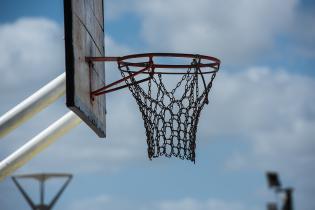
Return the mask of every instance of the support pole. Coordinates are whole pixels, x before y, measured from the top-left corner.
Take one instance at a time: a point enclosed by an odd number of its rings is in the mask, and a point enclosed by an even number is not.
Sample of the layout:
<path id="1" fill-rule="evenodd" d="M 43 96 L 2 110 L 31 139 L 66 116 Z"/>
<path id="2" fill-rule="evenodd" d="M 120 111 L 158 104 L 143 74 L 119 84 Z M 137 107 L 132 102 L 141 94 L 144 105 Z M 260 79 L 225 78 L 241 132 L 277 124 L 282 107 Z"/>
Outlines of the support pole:
<path id="1" fill-rule="evenodd" d="M 29 97 L 12 109 L 0 117 L 0 138 L 2 138 L 23 123 L 45 108 L 65 94 L 65 72 L 46 85 Z"/>
<path id="2" fill-rule="evenodd" d="M 42 151 L 47 147 L 80 123 L 81 119 L 74 113 L 70 111 L 65 115 L 47 128 L 25 144 L 20 148 L 2 161 L 0 163 L 0 180 L 8 176 L 23 165 L 30 160 L 36 155 Z"/>
<path id="3" fill-rule="evenodd" d="M 45 184 L 43 180 L 41 180 L 40 183 L 40 205 L 44 205 L 45 190 L 44 187 L 45 189 Z"/>

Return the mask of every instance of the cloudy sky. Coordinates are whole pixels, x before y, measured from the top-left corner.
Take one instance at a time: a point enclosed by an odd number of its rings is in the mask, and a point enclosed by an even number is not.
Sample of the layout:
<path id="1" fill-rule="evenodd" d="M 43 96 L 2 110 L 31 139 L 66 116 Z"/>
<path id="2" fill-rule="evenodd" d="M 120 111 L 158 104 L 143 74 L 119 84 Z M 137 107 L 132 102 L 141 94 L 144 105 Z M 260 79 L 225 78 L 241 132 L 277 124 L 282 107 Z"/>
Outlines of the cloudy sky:
<path id="1" fill-rule="evenodd" d="M 267 187 L 265 176 L 267 170 L 279 171 L 283 184 L 294 187 L 294 204 L 296 209 L 315 210 L 315 182 L 315 105 L 315 70 L 315 3 L 311 0 L 191 0 L 107 0 L 105 5 L 106 43 L 106 53 L 111 56 L 143 52 L 181 52 L 206 54 L 221 58 L 222 65 L 214 83 L 209 105 L 205 107 L 199 123 L 196 164 L 182 160 L 162 158 L 149 161 L 146 155 L 146 140 L 142 119 L 135 102 L 128 89 L 107 95 L 107 139 L 100 139 L 83 123 L 17 171 L 16 173 L 51 172 L 74 173 L 74 178 L 55 209 L 76 210 L 86 209 L 139 210 L 264 210 L 268 201 L 279 201 Z M 0 18 L 0 70 L 1 74 L 0 91 L 1 99 L 0 114 L 4 113 L 50 81 L 65 71 L 63 29 L 63 0 L 46 1 L 36 0 L 1 0 Z M 68 111 L 63 98 L 0 141 L 0 159 L 4 158 Z M 0 210 L 27 209 L 27 205 L 9 178 L 0 183 Z M 37 199 L 37 186 L 27 183 L 27 190 Z M 107 81 L 115 79 L 118 70 L 108 68 Z M 50 197 L 60 182 L 56 182 L 51 187 Z"/>

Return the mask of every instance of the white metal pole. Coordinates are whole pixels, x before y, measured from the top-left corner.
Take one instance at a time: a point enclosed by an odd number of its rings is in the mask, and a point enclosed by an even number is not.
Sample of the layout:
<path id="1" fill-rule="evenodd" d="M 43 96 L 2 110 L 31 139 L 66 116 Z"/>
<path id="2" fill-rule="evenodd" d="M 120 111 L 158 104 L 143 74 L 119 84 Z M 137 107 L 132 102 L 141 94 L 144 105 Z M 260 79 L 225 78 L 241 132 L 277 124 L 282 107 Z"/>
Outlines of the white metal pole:
<path id="1" fill-rule="evenodd" d="M 0 138 L 2 138 L 10 132 L 39 112 L 55 101 L 62 96 L 65 92 L 65 72 L 46 85 L 29 97 L 12 109 L 0 117 Z"/>
<path id="2" fill-rule="evenodd" d="M 74 113 L 70 111 L 65 115 L 29 141 L 16 151 L 0 162 L 0 180 L 1 180 L 12 173 L 34 157 L 36 155 L 42 151 L 47 147 L 54 142 L 63 135 L 76 126 L 81 122 L 81 119 Z"/>

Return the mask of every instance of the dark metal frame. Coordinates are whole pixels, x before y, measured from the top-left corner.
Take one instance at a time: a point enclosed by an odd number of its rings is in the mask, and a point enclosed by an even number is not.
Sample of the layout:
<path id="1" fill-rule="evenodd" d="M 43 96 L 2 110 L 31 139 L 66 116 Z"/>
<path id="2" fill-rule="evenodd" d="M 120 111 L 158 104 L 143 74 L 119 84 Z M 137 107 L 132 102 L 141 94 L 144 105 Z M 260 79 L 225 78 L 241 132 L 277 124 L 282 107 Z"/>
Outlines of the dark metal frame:
<path id="1" fill-rule="evenodd" d="M 73 176 L 70 174 L 28 174 L 26 175 L 12 176 L 12 179 L 15 184 L 29 205 L 33 210 L 51 210 L 58 200 L 68 185 L 71 180 Z M 39 181 L 40 187 L 40 203 L 36 205 L 34 202 L 26 192 L 18 181 L 18 179 L 22 179 L 23 178 L 31 178 L 36 180 Z M 44 197 L 45 199 L 45 182 L 46 180 L 52 178 L 67 178 L 67 179 L 60 189 L 48 204 L 45 204 Z M 40 176 L 42 176 L 42 178 L 36 178 Z"/>
<path id="2" fill-rule="evenodd" d="M 287 187 L 286 188 L 282 187 L 280 180 L 278 177 L 278 174 L 275 172 L 267 172 L 266 174 L 269 187 L 275 190 L 275 193 L 278 194 L 283 193 L 285 196 L 285 200 L 284 198 L 281 210 L 292 210 L 294 209 L 293 204 L 293 188 Z M 277 207 L 276 203 L 269 203 L 267 208 L 277 208 Z"/>

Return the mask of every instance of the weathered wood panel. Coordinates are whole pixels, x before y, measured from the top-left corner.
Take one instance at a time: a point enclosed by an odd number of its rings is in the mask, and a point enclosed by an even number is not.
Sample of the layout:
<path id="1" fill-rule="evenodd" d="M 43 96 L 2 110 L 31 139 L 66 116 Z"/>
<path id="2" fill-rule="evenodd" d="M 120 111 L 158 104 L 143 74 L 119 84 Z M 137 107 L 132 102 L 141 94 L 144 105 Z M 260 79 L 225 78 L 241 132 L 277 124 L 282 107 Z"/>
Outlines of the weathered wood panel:
<path id="1" fill-rule="evenodd" d="M 90 69 L 88 64 L 85 60 L 86 57 L 94 57 L 105 56 L 104 41 L 104 27 L 103 4 L 103 0 L 64 0 L 65 20 L 65 35 L 66 57 L 66 70 L 67 106 L 78 115 L 101 137 L 105 137 L 105 132 L 106 126 L 105 119 L 106 109 L 105 96 L 98 96 L 91 100 L 90 95 L 90 91 L 95 90 L 105 85 L 105 71 L 104 63 L 94 63 L 94 67 Z"/>

